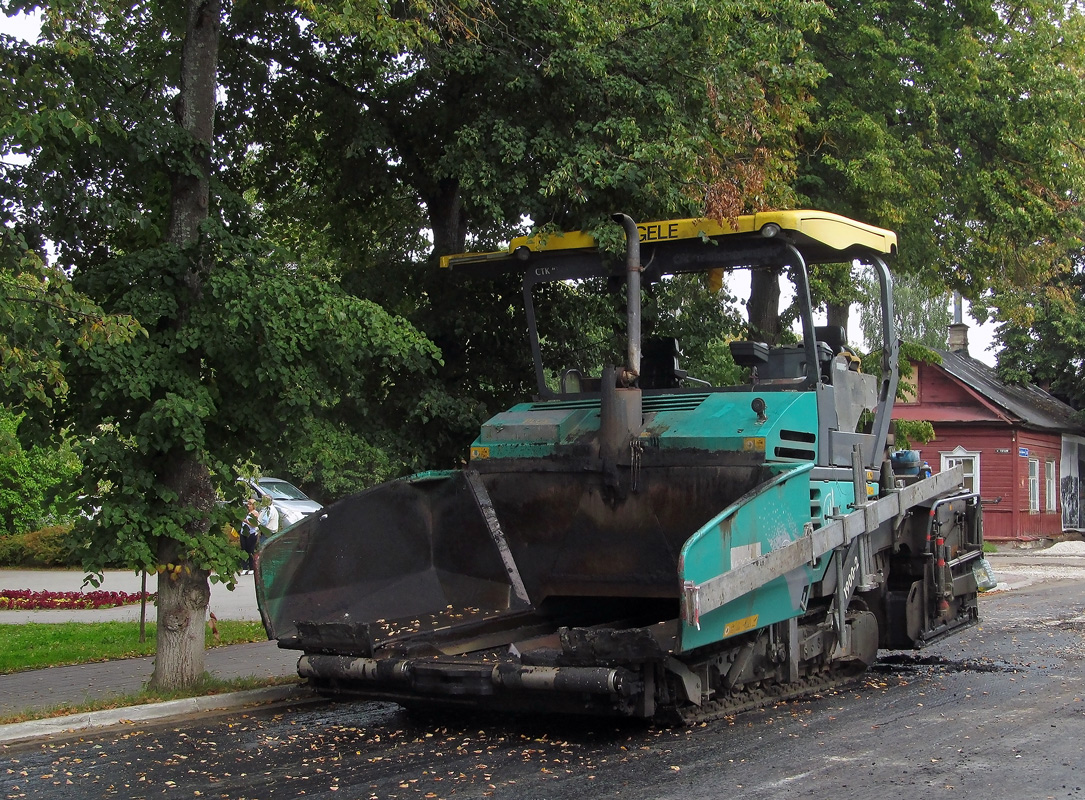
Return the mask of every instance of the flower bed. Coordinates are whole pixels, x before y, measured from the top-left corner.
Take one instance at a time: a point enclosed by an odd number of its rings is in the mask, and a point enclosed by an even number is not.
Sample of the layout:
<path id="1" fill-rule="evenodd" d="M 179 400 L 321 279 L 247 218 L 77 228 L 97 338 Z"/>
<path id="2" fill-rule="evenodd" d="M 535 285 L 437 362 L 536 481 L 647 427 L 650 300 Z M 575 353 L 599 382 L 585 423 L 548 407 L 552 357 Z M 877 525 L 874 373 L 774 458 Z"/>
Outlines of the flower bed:
<path id="1" fill-rule="evenodd" d="M 61 592 L 18 590 L 0 590 L 0 610 L 78 609 L 88 609 L 111 608 L 140 602 L 141 593 L 113 592 L 99 590 L 86 592 Z M 154 602 L 157 593 L 147 593 L 148 601 Z"/>

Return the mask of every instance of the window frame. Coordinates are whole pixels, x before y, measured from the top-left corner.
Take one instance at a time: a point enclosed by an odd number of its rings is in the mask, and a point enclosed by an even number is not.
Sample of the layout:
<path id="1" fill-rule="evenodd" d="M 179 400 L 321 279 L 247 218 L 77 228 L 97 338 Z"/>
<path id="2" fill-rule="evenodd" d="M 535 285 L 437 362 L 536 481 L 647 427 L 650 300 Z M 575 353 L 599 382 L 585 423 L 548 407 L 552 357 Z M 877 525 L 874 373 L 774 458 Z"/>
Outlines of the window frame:
<path id="1" fill-rule="evenodd" d="M 1040 486 L 1039 471 L 1040 458 L 1030 457 L 1028 460 L 1028 510 L 1030 514 L 1036 514 L 1040 512 Z"/>
<path id="2" fill-rule="evenodd" d="M 1058 499 L 1057 484 L 1057 467 L 1054 459 L 1045 459 L 1045 511 L 1054 513 L 1058 511 L 1057 505 Z"/>
<path id="3" fill-rule="evenodd" d="M 960 463 L 970 460 L 972 465 L 971 473 L 966 468 L 965 477 L 966 488 L 971 483 L 970 491 L 980 494 L 980 482 L 981 452 L 967 450 L 961 446 L 957 446 L 953 451 L 940 451 L 941 471 L 945 471 Z"/>

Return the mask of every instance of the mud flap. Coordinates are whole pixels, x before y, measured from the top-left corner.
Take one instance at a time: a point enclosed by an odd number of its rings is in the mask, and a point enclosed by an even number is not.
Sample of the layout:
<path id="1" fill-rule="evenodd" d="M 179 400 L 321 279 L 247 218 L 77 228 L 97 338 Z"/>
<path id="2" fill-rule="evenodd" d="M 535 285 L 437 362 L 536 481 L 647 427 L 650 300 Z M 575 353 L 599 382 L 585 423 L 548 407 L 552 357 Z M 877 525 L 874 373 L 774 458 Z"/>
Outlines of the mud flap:
<path id="1" fill-rule="evenodd" d="M 892 649 L 909 649 L 917 646 L 925 626 L 925 595 L 923 581 L 918 579 L 907 586 L 907 590 L 889 591 L 886 596 L 887 630 L 883 646 Z"/>
<path id="2" fill-rule="evenodd" d="M 917 581 L 912 584 L 908 593 L 905 608 L 906 632 L 909 639 L 913 642 L 918 640 L 924 628 L 925 616 L 924 611 L 925 605 L 922 581 Z"/>
<path id="3" fill-rule="evenodd" d="M 848 614 L 847 625 L 849 629 L 849 644 L 848 651 L 839 658 L 843 661 L 860 662 L 866 666 L 870 666 L 876 660 L 879 644 L 879 628 L 876 617 L 870 612 L 862 611 Z"/>

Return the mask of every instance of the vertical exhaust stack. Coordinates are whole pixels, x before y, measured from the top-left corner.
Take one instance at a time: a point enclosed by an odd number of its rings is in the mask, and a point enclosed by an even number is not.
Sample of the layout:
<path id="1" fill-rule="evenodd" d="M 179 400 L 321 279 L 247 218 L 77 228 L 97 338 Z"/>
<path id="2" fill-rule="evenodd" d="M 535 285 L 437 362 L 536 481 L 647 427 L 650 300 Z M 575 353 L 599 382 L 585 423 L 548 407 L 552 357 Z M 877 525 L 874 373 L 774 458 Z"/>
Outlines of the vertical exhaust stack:
<path id="1" fill-rule="evenodd" d="M 628 384 L 623 381 L 623 385 L 632 385 L 639 375 L 641 364 L 641 286 L 640 275 L 642 267 L 640 261 L 639 232 L 635 223 L 628 215 L 616 214 L 612 218 L 623 226 L 626 237 L 627 317 L 628 338 L 626 371 L 628 375 Z"/>
<path id="2" fill-rule="evenodd" d="M 627 363 L 622 371 L 609 368 L 603 370 L 600 415 L 600 454 L 604 463 L 604 472 L 610 472 L 617 463 L 629 463 L 631 459 L 631 442 L 638 438 L 643 426 L 643 418 L 641 390 L 634 385 L 639 376 L 641 364 L 641 274 L 639 235 L 635 222 L 627 215 L 617 214 L 612 218 L 623 226 L 626 236 L 627 317 Z"/>

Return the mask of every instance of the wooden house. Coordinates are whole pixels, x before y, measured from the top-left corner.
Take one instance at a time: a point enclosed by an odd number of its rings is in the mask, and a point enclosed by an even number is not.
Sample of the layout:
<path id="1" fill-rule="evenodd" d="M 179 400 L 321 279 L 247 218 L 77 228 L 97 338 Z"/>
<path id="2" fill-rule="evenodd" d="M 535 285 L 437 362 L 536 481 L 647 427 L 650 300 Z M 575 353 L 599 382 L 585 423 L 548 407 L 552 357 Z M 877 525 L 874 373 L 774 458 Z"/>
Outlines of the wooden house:
<path id="1" fill-rule="evenodd" d="M 1000 382 L 994 369 L 968 356 L 966 332 L 955 339 L 951 330 L 950 349 L 940 352 L 942 364 L 916 363 L 911 381 L 916 387 L 915 396 L 896 403 L 894 418 L 931 422 L 937 438 L 924 445 L 914 445 L 934 472 L 962 463 L 969 488 L 977 488 L 984 503 L 985 538 L 992 540 L 1030 540 L 1059 537 L 1066 531 L 1085 531 L 1082 479 L 1085 474 L 1085 428 L 1074 410 L 1035 385 L 1014 386 Z"/>

